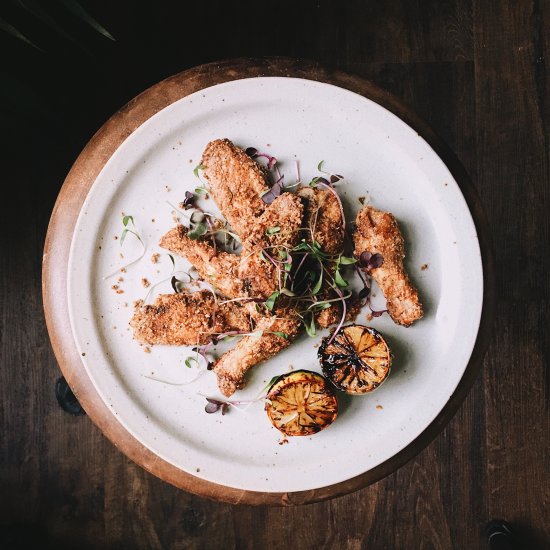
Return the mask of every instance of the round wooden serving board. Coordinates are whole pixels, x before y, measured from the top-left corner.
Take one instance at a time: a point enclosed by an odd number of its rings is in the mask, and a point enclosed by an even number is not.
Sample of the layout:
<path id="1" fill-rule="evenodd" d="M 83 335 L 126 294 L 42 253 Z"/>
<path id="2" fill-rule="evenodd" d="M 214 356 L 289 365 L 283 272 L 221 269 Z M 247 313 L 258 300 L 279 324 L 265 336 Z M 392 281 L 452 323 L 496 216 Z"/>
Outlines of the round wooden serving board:
<path id="1" fill-rule="evenodd" d="M 53 211 L 48 230 L 43 259 L 43 296 L 46 321 L 53 348 L 63 374 L 90 418 L 123 453 L 146 470 L 177 487 L 196 494 L 225 502 L 261 505 L 294 505 L 314 502 L 346 494 L 371 484 L 399 468 L 423 449 L 447 424 L 468 392 L 480 368 L 491 330 L 495 298 L 494 291 L 494 269 L 488 227 L 478 196 L 463 167 L 453 154 L 426 124 L 392 95 L 359 77 L 323 68 L 312 62 L 283 58 L 241 59 L 203 65 L 184 71 L 157 84 L 136 97 L 107 121 L 82 151 L 63 184 Z M 458 183 L 467 202 L 476 226 L 483 264 L 484 288 L 483 311 L 475 347 L 460 383 L 444 408 L 431 424 L 410 444 L 387 461 L 360 475 L 336 484 L 308 491 L 280 493 L 241 490 L 206 481 L 181 470 L 157 456 L 126 431 L 99 396 L 85 369 L 75 345 L 70 325 L 67 296 L 67 278 L 69 251 L 76 222 L 87 194 L 105 164 L 125 139 L 145 121 L 175 101 L 207 87 L 234 80 L 260 76 L 294 77 L 329 83 L 369 98 L 395 114 L 417 131 L 430 145 L 445 163 Z"/>

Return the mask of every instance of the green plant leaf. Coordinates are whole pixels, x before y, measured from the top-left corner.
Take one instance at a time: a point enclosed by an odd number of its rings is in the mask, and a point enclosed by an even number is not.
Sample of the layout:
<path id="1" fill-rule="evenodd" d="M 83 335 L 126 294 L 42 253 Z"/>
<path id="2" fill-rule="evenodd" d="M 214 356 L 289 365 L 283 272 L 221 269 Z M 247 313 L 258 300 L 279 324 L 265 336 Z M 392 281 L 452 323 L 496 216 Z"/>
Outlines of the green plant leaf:
<path id="1" fill-rule="evenodd" d="M 193 368 L 193 364 L 198 367 L 199 365 L 199 364 L 198 360 L 194 357 L 187 357 L 184 362 L 186 367 L 191 368 Z"/>
<path id="2" fill-rule="evenodd" d="M 338 260 L 338 263 L 342 265 L 350 265 L 356 263 L 357 261 L 355 258 L 343 256 L 340 256 Z"/>
<path id="3" fill-rule="evenodd" d="M 126 227 L 131 220 L 132 225 L 136 225 L 134 223 L 133 216 L 127 215 L 125 217 L 124 215 L 122 222 L 123 220 L 123 225 Z"/>
<path id="4" fill-rule="evenodd" d="M 194 168 L 193 172 L 196 178 L 200 179 L 199 172 L 199 170 L 204 170 L 205 166 L 201 164 L 199 164 Z"/>
<path id="5" fill-rule="evenodd" d="M 339 270 L 336 270 L 334 278 L 336 285 L 341 288 L 345 288 L 349 286 L 348 282 L 343 278 Z"/>
<path id="6" fill-rule="evenodd" d="M 271 227 L 267 228 L 266 233 L 268 235 L 272 235 L 280 232 L 280 227 L 276 226 L 277 227 Z"/>
<path id="7" fill-rule="evenodd" d="M 323 271 L 321 271 L 320 275 L 317 281 L 312 290 L 312 294 L 314 295 L 318 294 L 321 289 L 323 281 Z"/>
<path id="8" fill-rule="evenodd" d="M 285 332 L 273 331 L 271 333 L 279 337 L 284 339 L 288 339 L 288 335 Z"/>
<path id="9" fill-rule="evenodd" d="M 40 51 L 44 51 L 31 41 L 16 28 L 12 25 L 2 18 L 0 18 L 0 30 L 3 31 L 20 40 Z"/>
<path id="10" fill-rule="evenodd" d="M 74 15 L 86 23 L 95 30 L 110 40 L 115 41 L 115 38 L 98 22 L 77 2 L 74 0 L 57 0 L 60 2 Z"/>
<path id="11" fill-rule="evenodd" d="M 280 292 L 278 291 L 274 291 L 268 298 L 264 303 L 265 307 L 270 311 L 272 311 L 276 301 L 280 294 Z"/>
<path id="12" fill-rule="evenodd" d="M 324 163 L 324 160 L 322 160 L 318 163 L 317 170 L 321 172 L 322 172 L 322 168 Z"/>
<path id="13" fill-rule="evenodd" d="M 208 194 L 208 191 L 205 189 L 201 187 L 197 187 L 199 188 L 195 188 L 195 193 L 200 196 L 204 196 Z"/>
<path id="14" fill-rule="evenodd" d="M 308 324 L 305 320 L 303 321 L 306 332 L 307 333 L 309 337 L 315 337 L 317 333 L 316 330 L 315 319 L 313 315 L 311 315 L 311 320 Z"/>
<path id="15" fill-rule="evenodd" d="M 188 237 L 193 240 L 196 240 L 207 232 L 207 228 L 206 224 L 202 223 L 198 223 L 193 229 L 188 232 Z"/>

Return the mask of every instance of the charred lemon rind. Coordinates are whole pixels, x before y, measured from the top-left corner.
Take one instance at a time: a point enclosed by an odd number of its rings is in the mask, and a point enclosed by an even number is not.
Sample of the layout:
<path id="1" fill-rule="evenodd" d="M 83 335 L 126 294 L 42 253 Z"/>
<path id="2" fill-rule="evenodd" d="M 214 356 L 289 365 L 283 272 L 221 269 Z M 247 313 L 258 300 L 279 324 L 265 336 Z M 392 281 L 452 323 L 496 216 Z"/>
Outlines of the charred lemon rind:
<path id="1" fill-rule="evenodd" d="M 324 338 L 317 354 L 324 374 L 336 388 L 351 395 L 362 395 L 370 393 L 379 387 L 388 377 L 391 367 L 391 356 L 389 348 L 383 336 L 374 328 L 355 324 L 342 327 L 337 333 Z"/>
<path id="2" fill-rule="evenodd" d="M 312 371 L 300 370 L 283 375 L 277 379 L 271 387 L 266 398 L 265 408 L 269 418 L 275 428 L 288 436 L 306 436 L 315 434 L 329 426 L 336 418 L 338 411 L 338 402 L 331 387 L 325 378 L 320 374 Z"/>

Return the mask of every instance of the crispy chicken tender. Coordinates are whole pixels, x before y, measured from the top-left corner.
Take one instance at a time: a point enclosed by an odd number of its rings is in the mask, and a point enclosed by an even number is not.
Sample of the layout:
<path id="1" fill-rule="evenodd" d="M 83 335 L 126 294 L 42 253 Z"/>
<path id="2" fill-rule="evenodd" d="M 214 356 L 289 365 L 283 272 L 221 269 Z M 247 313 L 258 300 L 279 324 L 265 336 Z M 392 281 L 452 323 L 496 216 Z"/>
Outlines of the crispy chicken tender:
<path id="1" fill-rule="evenodd" d="M 306 239 L 310 242 L 314 238 L 316 242 L 320 244 L 322 251 L 330 255 L 337 255 L 342 252 L 344 244 L 344 231 L 342 215 L 338 201 L 332 192 L 318 188 L 303 187 L 296 192 L 304 201 L 305 205 L 303 226 L 307 231 Z M 321 328 L 326 328 L 340 321 L 342 313 L 342 305 L 336 301 L 332 306 L 321 311 L 316 315 L 317 325 Z M 338 296 L 331 290 L 327 280 L 325 278 L 321 299 L 330 299 Z"/>
<path id="2" fill-rule="evenodd" d="M 277 268 L 267 257 L 268 255 L 278 261 L 282 260 L 280 253 L 284 251 L 281 247 L 292 248 L 299 242 L 299 232 L 302 222 L 304 208 L 301 200 L 296 194 L 284 193 L 279 196 L 273 202 L 248 230 L 248 235 L 244 241 L 238 273 L 239 277 L 243 282 L 248 295 L 254 297 L 268 298 L 273 292 L 279 288 L 279 276 L 282 270 Z"/>
<path id="3" fill-rule="evenodd" d="M 207 145 L 203 154 L 201 163 L 204 167 L 204 177 L 209 183 L 210 193 L 224 216 L 237 234 L 244 236 L 249 231 L 251 226 L 266 208 L 266 204 L 262 201 L 261 197 L 269 188 L 266 173 L 262 167 L 228 139 L 219 139 L 211 142 Z"/>
<path id="4" fill-rule="evenodd" d="M 202 345 L 210 341 L 211 335 L 234 330 L 247 332 L 251 330 L 251 324 L 247 311 L 235 302 L 225 303 L 217 303 L 212 293 L 206 290 L 192 293 L 167 294 L 158 296 L 152 305 L 143 305 L 141 301 L 137 302 L 135 312 L 130 322 L 130 326 L 134 329 L 134 337 L 140 342 L 152 345 L 156 344 L 179 345 Z"/>
<path id="5" fill-rule="evenodd" d="M 297 190 L 297 195 L 304 199 L 305 205 L 303 227 L 308 229 L 307 237 L 310 241 L 312 233 L 315 241 L 319 243 L 323 251 L 330 255 L 336 255 L 342 252 L 344 243 L 344 232 L 342 215 L 338 201 L 332 192 L 318 188 L 304 187 Z"/>
<path id="6" fill-rule="evenodd" d="M 286 318 L 273 317 L 260 318 L 254 330 L 263 332 L 261 336 L 247 336 L 241 339 L 234 348 L 222 355 L 215 363 L 213 369 L 217 377 L 218 386 L 222 394 L 228 397 L 244 385 L 244 378 L 247 371 L 257 364 L 275 355 L 285 348 L 289 346 L 300 330 L 300 320 L 292 317 Z M 287 338 L 272 333 L 275 332 L 282 332 L 286 334 Z"/>
<path id="7" fill-rule="evenodd" d="M 378 253 L 383 256 L 383 264 L 378 268 L 372 269 L 370 273 L 381 289 L 387 301 L 388 313 L 395 323 L 405 326 L 409 326 L 416 320 L 423 316 L 423 309 L 416 289 L 411 283 L 403 265 L 404 253 L 404 241 L 395 218 L 391 213 L 381 211 L 367 204 L 359 212 L 356 219 L 357 229 L 354 235 L 355 253 L 356 258 L 360 257 L 361 253 L 367 251 L 373 254 Z"/>
<path id="8" fill-rule="evenodd" d="M 245 296 L 243 283 L 238 274 L 240 262 L 240 256 L 221 251 L 215 251 L 213 247 L 205 241 L 190 239 L 187 234 L 189 230 L 182 225 L 178 225 L 163 236 L 159 243 L 161 247 L 187 259 L 197 270 L 202 278 L 207 281 L 222 294 L 230 298 L 235 298 Z"/>

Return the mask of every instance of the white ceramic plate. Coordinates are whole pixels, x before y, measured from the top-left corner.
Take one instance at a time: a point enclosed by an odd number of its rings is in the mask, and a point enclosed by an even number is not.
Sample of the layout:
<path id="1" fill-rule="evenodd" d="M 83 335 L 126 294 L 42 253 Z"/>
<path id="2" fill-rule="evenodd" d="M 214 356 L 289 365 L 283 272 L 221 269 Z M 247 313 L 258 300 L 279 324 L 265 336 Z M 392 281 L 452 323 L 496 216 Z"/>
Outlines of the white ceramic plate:
<path id="1" fill-rule="evenodd" d="M 101 397 L 129 432 L 163 459 L 196 476 L 230 487 L 267 492 L 301 491 L 326 486 L 354 477 L 389 459 L 414 440 L 441 411 L 461 379 L 476 340 L 483 298 L 482 264 L 475 227 L 460 189 L 442 161 L 417 133 L 390 112 L 368 99 L 337 87 L 307 80 L 284 78 L 252 78 L 225 83 L 201 91 L 177 101 L 148 120 L 123 143 L 101 171 L 82 208 L 73 237 L 69 265 L 68 297 L 73 334 L 87 371 Z M 163 252 L 156 243 L 173 224 L 170 203 L 176 206 L 197 183 L 192 171 L 208 141 L 226 136 L 242 147 L 253 146 L 277 156 L 289 182 L 294 174 L 294 160 L 299 159 L 303 182 L 317 174 L 317 163 L 323 159 L 327 169 L 346 176 L 339 190 L 350 216 L 360 208 L 358 197 L 365 197 L 378 207 L 396 214 L 408 243 L 406 265 L 425 305 L 426 317 L 411 328 L 396 327 L 386 315 L 369 323 L 385 335 L 395 355 L 391 378 L 373 394 L 362 397 L 340 396 L 340 413 L 334 424 L 319 434 L 280 444 L 283 436 L 271 426 L 259 401 L 243 412 L 233 408 L 226 416 L 204 413 L 204 395 L 219 397 L 213 374 L 208 372 L 193 384 L 176 386 L 153 381 L 147 375 L 174 382 L 190 381 L 197 372 L 184 366 L 189 349 L 156 346 L 149 355 L 133 339 L 128 326 L 133 302 L 147 294 L 140 281 L 144 277 L 153 283 L 169 277 L 173 266 L 165 253 L 155 265 L 149 260 L 153 252 Z M 278 356 L 254 369 L 241 399 L 254 397 L 270 378 L 295 367 L 320 371 L 315 353 L 322 334 L 314 340 L 304 336 Z M 121 282 L 103 277 L 140 254 L 139 242 L 129 234 L 121 247 L 121 213 L 133 215 L 139 233 L 147 244 L 147 253 L 141 261 L 128 268 Z M 177 258 L 177 269 L 187 269 L 188 263 Z M 170 293 L 169 281 L 155 290 Z M 123 294 L 111 289 L 117 283 Z M 364 311 L 357 320 L 366 323 Z"/>

